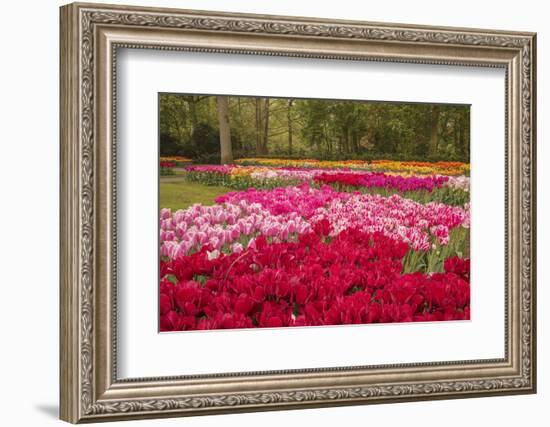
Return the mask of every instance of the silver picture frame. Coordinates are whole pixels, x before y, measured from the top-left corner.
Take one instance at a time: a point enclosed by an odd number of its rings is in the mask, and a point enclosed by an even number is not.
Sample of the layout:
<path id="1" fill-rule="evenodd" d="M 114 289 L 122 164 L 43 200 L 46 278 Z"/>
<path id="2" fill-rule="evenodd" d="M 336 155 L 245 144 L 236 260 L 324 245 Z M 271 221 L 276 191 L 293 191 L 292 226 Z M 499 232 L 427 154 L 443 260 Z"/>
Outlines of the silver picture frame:
<path id="1" fill-rule="evenodd" d="M 536 392 L 536 116 L 536 37 L 534 33 L 285 17 L 78 3 L 61 7 L 60 72 L 61 203 L 60 212 L 60 418 L 72 423 L 345 405 L 530 393 Z M 502 95 L 506 101 L 506 174 L 501 178 L 506 184 L 505 240 L 506 244 L 505 299 L 505 357 L 500 359 L 429 363 L 206 375 L 189 377 L 118 379 L 116 355 L 116 220 L 116 61 L 118 48 L 188 51 L 363 61 L 385 61 L 412 64 L 436 64 L 504 68 L 507 82 Z"/>

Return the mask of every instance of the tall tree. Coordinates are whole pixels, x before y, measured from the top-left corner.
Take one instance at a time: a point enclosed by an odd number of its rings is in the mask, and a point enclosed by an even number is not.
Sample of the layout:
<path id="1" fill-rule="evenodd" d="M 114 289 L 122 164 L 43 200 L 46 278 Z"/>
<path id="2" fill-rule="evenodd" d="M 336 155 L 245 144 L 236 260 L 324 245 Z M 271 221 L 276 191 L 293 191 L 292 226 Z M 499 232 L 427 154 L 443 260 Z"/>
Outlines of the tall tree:
<path id="1" fill-rule="evenodd" d="M 437 154 L 438 144 L 439 125 L 440 109 L 439 105 L 432 105 L 431 108 L 431 116 L 430 131 L 429 148 L 430 154 L 435 155 Z"/>
<path id="2" fill-rule="evenodd" d="M 293 147 L 293 136 L 292 117 L 292 113 L 293 99 L 289 99 L 288 102 L 287 107 L 288 107 L 287 111 L 288 131 L 288 149 L 289 155 L 292 155 Z"/>
<path id="3" fill-rule="evenodd" d="M 231 137 L 229 119 L 229 104 L 227 96 L 217 96 L 217 105 L 219 126 L 221 159 L 221 164 L 229 164 L 233 163 L 233 159 L 231 141 Z"/>
<path id="4" fill-rule="evenodd" d="M 270 107 L 270 99 L 266 97 L 265 101 L 264 114 L 264 122 L 263 124 L 264 126 L 262 144 L 262 154 L 267 154 L 268 152 L 268 147 L 269 129 Z"/>
<path id="5" fill-rule="evenodd" d="M 260 155 L 264 155 L 268 154 L 268 148 L 269 122 L 269 117 L 270 113 L 269 109 L 270 105 L 270 99 L 266 97 L 263 103 L 261 98 L 255 98 L 255 117 L 256 139 L 256 153 Z"/>
<path id="6" fill-rule="evenodd" d="M 256 153 L 261 155 L 263 150 L 262 143 L 262 119 L 261 98 L 255 98 L 255 125 Z"/>
<path id="7" fill-rule="evenodd" d="M 464 109 L 460 111 L 459 128 L 459 138 L 458 143 L 462 156 L 469 161 L 470 151 L 470 146 L 469 141 L 470 137 L 469 114 L 469 110 Z"/>
<path id="8" fill-rule="evenodd" d="M 198 123 L 197 110 L 197 99 L 195 96 L 191 96 L 188 98 L 189 104 L 190 115 L 191 123 L 191 134 L 196 128 Z"/>

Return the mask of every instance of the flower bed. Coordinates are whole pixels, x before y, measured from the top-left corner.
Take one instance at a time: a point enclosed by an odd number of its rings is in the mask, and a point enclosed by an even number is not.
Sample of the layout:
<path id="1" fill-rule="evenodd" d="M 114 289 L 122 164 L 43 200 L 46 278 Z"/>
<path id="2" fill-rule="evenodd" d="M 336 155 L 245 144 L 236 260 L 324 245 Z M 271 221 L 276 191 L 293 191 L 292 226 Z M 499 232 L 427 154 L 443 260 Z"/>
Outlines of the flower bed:
<path id="1" fill-rule="evenodd" d="M 160 176 L 170 176 L 175 174 L 174 169 L 172 168 L 176 167 L 176 163 L 171 161 L 161 161 L 159 171 L 160 169 Z"/>
<path id="2" fill-rule="evenodd" d="M 161 211 L 160 233 L 161 275 L 161 331 L 179 330 L 326 325 L 334 324 L 469 319 L 469 261 L 460 257 L 465 255 L 469 223 L 469 209 L 435 202 L 423 204 L 395 195 L 390 197 L 339 191 L 327 185 L 317 187 L 304 183 L 298 186 L 288 186 L 267 190 L 250 189 L 228 193 L 218 198 L 214 207 L 197 205 L 172 213 L 168 208 Z M 228 167 L 218 167 L 212 170 L 222 175 L 229 173 Z"/>
<path id="3" fill-rule="evenodd" d="M 437 162 L 399 161 L 374 160 L 370 162 L 369 167 L 371 170 L 392 171 L 405 171 L 418 174 L 426 174 L 457 175 L 463 175 L 470 172 L 470 167 L 469 163 L 441 161 Z"/>
<path id="4" fill-rule="evenodd" d="M 455 320 L 470 319 L 469 261 L 469 228 L 470 224 L 468 164 L 453 162 L 323 161 L 274 159 L 242 159 L 234 165 L 186 165 L 185 176 L 188 181 L 234 189 L 216 199 L 213 206 L 194 205 L 184 210 L 161 209 L 160 222 L 160 323 L 162 331 L 208 329 L 327 325 L 361 323 Z"/>
<path id="5" fill-rule="evenodd" d="M 173 259 L 191 254 L 205 248 L 217 255 L 221 250 L 225 253 L 240 252 L 243 248 L 251 245 L 255 236 L 262 235 L 281 241 L 310 230 L 310 224 L 296 213 L 291 212 L 283 216 L 273 214 L 256 203 L 241 202 L 237 203 L 227 203 L 223 206 L 219 205 L 208 207 L 197 205 L 185 210 L 179 210 L 173 216 L 169 209 L 161 210 L 160 235 L 160 241 L 161 245 L 160 254 Z"/>
<path id="6" fill-rule="evenodd" d="M 236 163 L 240 165 L 258 165 L 274 167 L 294 167 L 315 168 L 338 169 L 353 169 L 377 171 L 386 171 L 405 172 L 419 174 L 461 175 L 469 173 L 470 167 L 469 163 L 441 161 L 437 162 L 398 161 L 382 160 L 373 160 L 369 161 L 359 160 L 331 161 L 321 161 L 313 159 L 281 159 L 259 158 L 244 158 L 236 160 Z"/>
<path id="7" fill-rule="evenodd" d="M 329 239 L 330 228 L 326 222 L 320 224 L 311 231 L 301 234 L 296 242 L 269 243 L 264 235 L 257 239 L 254 246 L 243 252 L 212 258 L 205 248 L 191 255 L 161 262 L 160 309 L 160 327 L 161 331 L 294 326 L 308 326 L 469 319 L 469 261 L 451 258 L 445 262 L 445 272 L 433 274 L 401 274 L 403 258 L 408 250 L 408 245 L 378 233 L 368 233 L 355 229 L 349 229 Z"/>
<path id="8" fill-rule="evenodd" d="M 192 162 L 192 160 L 188 158 L 180 156 L 164 156 L 160 157 L 160 162 L 170 162 L 174 164 L 174 167 L 184 167 L 186 166 Z"/>
<path id="9" fill-rule="evenodd" d="M 386 196 L 397 193 L 420 202 L 438 201 L 455 205 L 463 205 L 469 198 L 469 178 L 464 176 L 454 177 L 439 175 L 402 175 L 394 173 L 370 172 L 355 170 L 307 168 L 225 165 L 195 165 L 186 167 L 186 176 L 188 180 L 208 185 L 229 187 L 235 189 L 271 189 L 308 182 L 320 184 L 330 184 L 340 191 L 356 191 L 376 193 Z"/>
<path id="10" fill-rule="evenodd" d="M 375 195 L 338 192 L 327 186 L 317 189 L 304 184 L 296 187 L 284 187 L 269 191 L 252 189 L 246 191 L 229 193 L 216 199 L 217 203 L 232 203 L 245 202 L 260 205 L 275 215 L 295 213 L 315 223 L 327 219 L 336 232 L 352 227 L 371 232 L 381 232 L 411 245 L 414 250 L 429 250 L 434 242 L 444 245 L 448 242 L 450 230 L 459 226 L 469 227 L 469 212 L 462 208 L 439 203 L 421 204 L 397 195 L 386 197 Z"/>
<path id="11" fill-rule="evenodd" d="M 427 176 L 418 177 L 414 176 L 406 177 L 398 175 L 389 175 L 382 173 L 359 173 L 339 172 L 337 173 L 321 173 L 314 177 L 315 182 L 327 184 L 337 184 L 341 187 L 356 187 L 379 188 L 395 189 L 401 192 L 423 190 L 431 191 L 437 188 L 441 188 L 450 179 L 445 176 Z"/>

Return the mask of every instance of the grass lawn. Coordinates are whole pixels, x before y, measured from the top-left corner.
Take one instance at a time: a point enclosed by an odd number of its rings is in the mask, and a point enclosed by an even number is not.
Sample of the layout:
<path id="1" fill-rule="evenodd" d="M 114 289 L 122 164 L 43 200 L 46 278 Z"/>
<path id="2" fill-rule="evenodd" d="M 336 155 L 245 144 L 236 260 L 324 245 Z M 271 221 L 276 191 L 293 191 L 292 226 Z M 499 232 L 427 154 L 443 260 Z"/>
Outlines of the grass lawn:
<path id="1" fill-rule="evenodd" d="M 214 199 L 232 190 L 224 187 L 211 186 L 207 186 L 199 183 L 189 182 L 183 180 L 179 182 L 164 182 L 160 181 L 160 208 L 170 208 L 174 211 L 180 209 L 185 209 L 195 203 L 200 203 L 204 205 L 210 205 L 214 204 Z"/>

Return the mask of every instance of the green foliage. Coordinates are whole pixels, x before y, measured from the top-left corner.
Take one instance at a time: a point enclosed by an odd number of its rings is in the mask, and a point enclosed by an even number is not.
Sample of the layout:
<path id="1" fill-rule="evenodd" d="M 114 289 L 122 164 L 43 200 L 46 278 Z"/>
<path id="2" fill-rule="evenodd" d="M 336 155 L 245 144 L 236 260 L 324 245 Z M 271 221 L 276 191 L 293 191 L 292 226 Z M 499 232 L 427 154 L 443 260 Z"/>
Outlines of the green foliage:
<path id="1" fill-rule="evenodd" d="M 243 97 L 229 97 L 230 131 L 234 157 L 307 157 L 322 160 L 363 159 L 413 160 L 430 161 L 444 160 L 469 162 L 470 106 L 395 103 L 360 101 L 297 99 L 270 98 L 268 104 L 265 98 Z M 219 132 L 216 96 L 195 96 L 168 94 L 160 94 L 160 133 L 161 155 L 182 155 L 202 163 L 219 163 Z"/>
<path id="2" fill-rule="evenodd" d="M 179 142 L 177 138 L 173 135 L 169 133 L 160 133 L 160 145 L 162 148 L 162 155 L 167 156 L 176 156 L 182 151 L 182 147 Z"/>
<path id="3" fill-rule="evenodd" d="M 161 167 L 160 170 L 160 176 L 174 176 L 175 174 L 175 172 L 173 168 L 167 168 Z"/>
<path id="4" fill-rule="evenodd" d="M 191 144 L 196 154 L 219 154 L 219 134 L 217 129 L 207 123 L 199 123 L 193 131 L 191 137 Z"/>
<path id="5" fill-rule="evenodd" d="M 445 259 L 456 256 L 463 258 L 470 258 L 469 247 L 470 234 L 468 228 L 458 227 L 451 230 L 449 237 L 449 243 L 444 246 L 439 245 L 435 237 L 431 240 L 434 242 L 431 250 L 426 252 L 409 250 L 403 261 L 403 274 L 408 273 L 419 272 L 423 273 L 436 272 L 443 272 Z"/>

